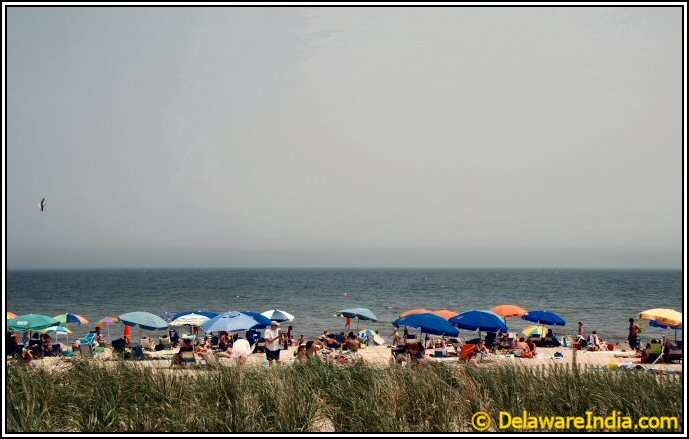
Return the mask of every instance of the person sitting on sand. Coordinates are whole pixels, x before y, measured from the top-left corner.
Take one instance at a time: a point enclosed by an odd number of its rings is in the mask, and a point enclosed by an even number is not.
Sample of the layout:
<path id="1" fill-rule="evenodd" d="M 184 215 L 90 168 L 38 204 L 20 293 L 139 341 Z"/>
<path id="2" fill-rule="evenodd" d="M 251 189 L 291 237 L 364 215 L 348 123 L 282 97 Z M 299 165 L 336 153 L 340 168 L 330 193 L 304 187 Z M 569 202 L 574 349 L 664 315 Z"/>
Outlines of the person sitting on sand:
<path id="1" fill-rule="evenodd" d="M 477 353 L 480 354 L 489 354 L 490 352 L 485 342 L 486 341 L 481 340 L 477 346 Z"/>
<path id="2" fill-rule="evenodd" d="M 193 352 L 194 350 L 194 346 L 191 337 L 187 337 L 183 339 L 182 344 L 180 347 L 179 352 Z"/>
<path id="3" fill-rule="evenodd" d="M 30 349 L 26 348 L 24 348 L 23 347 L 21 356 L 22 362 L 22 363 L 27 365 L 31 365 L 33 360 L 34 359 Z"/>
<path id="4" fill-rule="evenodd" d="M 105 339 L 102 334 L 99 326 L 96 326 L 94 332 L 96 336 L 96 345 L 99 346 L 105 346 Z"/>
<path id="5" fill-rule="evenodd" d="M 51 356 L 52 354 L 52 339 L 49 334 L 46 333 L 41 335 L 41 348 L 44 356 Z"/>
<path id="6" fill-rule="evenodd" d="M 398 346 L 402 344 L 402 339 L 397 329 L 395 329 L 393 333 L 393 340 L 392 345 L 394 346 Z"/>
<path id="7" fill-rule="evenodd" d="M 322 347 L 320 343 L 312 341 L 308 341 L 307 343 L 306 341 L 306 354 L 309 359 L 319 359 L 319 358 L 318 354 Z"/>
<path id="8" fill-rule="evenodd" d="M 589 350 L 597 351 L 606 350 L 606 345 L 604 340 L 597 333 L 594 329 L 588 338 L 588 346 Z"/>
<path id="9" fill-rule="evenodd" d="M 218 343 L 218 350 L 223 351 L 227 350 L 227 349 L 230 344 L 230 339 L 226 331 L 222 331 L 219 336 Z"/>
<path id="10" fill-rule="evenodd" d="M 295 355 L 295 361 L 294 359 L 295 364 L 299 365 L 303 365 L 308 363 L 310 359 L 309 354 L 308 356 L 306 344 L 302 344 L 304 345 L 299 345 L 294 355 Z"/>
<path id="11" fill-rule="evenodd" d="M 559 347 L 562 345 L 561 344 L 554 335 L 554 334 L 551 328 L 548 328 L 546 335 L 541 341 L 541 342 L 540 346 L 545 347 Z"/>
<path id="12" fill-rule="evenodd" d="M 361 343 L 360 341 L 353 332 L 350 332 L 347 337 L 348 338 L 344 341 L 346 342 L 341 345 L 341 350 L 348 350 L 351 352 L 357 352 L 357 350 L 361 348 Z"/>
<path id="13" fill-rule="evenodd" d="M 521 352 L 523 353 L 527 353 L 531 352 L 531 350 L 529 346 L 526 342 L 524 337 L 520 337 L 516 343 L 515 345 L 515 349 L 523 351 Z"/>

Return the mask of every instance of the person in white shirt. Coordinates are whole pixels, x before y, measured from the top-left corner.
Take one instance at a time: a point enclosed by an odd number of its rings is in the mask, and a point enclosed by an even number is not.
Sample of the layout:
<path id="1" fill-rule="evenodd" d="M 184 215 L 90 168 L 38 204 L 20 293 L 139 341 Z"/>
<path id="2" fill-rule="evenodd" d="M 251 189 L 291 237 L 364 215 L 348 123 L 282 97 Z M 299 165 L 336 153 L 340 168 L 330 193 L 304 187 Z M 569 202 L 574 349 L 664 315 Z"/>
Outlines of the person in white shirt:
<path id="1" fill-rule="evenodd" d="M 280 326 L 278 322 L 272 321 L 270 328 L 265 330 L 264 334 L 266 357 L 270 366 L 274 361 L 279 363 L 280 349 L 280 338 L 281 338 L 279 326 Z"/>

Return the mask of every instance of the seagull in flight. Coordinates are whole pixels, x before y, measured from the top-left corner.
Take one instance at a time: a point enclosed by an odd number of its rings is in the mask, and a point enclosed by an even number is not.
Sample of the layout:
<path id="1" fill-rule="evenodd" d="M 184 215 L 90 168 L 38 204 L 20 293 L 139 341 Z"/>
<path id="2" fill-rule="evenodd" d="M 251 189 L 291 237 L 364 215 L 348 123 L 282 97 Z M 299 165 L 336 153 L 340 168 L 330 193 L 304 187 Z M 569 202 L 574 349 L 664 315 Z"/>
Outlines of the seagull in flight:
<path id="1" fill-rule="evenodd" d="M 46 203 L 46 199 L 47 198 L 43 197 L 39 205 L 41 211 L 42 213 L 45 209 Z"/>

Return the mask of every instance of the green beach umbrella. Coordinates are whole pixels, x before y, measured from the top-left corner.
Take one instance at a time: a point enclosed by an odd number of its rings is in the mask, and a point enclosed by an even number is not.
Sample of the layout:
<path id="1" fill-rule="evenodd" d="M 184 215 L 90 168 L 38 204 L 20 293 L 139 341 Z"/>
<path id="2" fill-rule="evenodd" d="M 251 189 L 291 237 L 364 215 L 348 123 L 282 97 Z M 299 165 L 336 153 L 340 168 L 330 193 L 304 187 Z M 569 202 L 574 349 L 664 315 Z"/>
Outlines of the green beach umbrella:
<path id="1" fill-rule="evenodd" d="M 8 321 L 8 328 L 12 331 L 19 331 L 23 332 L 30 331 L 38 331 L 49 327 L 58 325 L 59 322 L 50 316 L 39 314 L 27 314 Z"/>

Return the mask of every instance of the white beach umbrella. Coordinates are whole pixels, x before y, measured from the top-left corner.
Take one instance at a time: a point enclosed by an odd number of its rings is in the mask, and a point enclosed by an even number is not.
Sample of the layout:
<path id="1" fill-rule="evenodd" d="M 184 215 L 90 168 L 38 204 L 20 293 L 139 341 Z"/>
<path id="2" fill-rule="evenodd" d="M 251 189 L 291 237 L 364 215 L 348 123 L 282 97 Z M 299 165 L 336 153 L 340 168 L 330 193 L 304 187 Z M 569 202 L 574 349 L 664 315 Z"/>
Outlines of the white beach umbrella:
<path id="1" fill-rule="evenodd" d="M 260 314 L 271 320 L 279 322 L 292 321 L 294 320 L 294 316 L 287 312 L 281 310 L 271 309 Z"/>
<path id="2" fill-rule="evenodd" d="M 170 322 L 170 326 L 183 326 L 187 325 L 192 326 L 200 326 L 210 319 L 203 315 L 198 314 L 194 313 L 189 313 L 191 314 L 186 314 Z"/>

